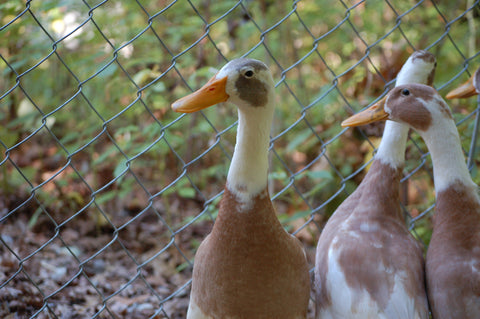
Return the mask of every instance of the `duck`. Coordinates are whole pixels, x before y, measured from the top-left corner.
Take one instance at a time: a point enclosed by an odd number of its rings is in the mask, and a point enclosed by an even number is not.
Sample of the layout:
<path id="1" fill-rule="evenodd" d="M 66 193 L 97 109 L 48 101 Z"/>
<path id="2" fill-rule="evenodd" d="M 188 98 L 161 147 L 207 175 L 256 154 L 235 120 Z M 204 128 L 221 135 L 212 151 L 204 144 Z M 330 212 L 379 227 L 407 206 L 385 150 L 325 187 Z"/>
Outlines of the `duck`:
<path id="1" fill-rule="evenodd" d="M 480 94 L 480 66 L 473 75 L 464 83 L 457 88 L 447 93 L 446 97 L 447 99 L 462 98 L 467 98 L 476 95 Z"/>
<path id="2" fill-rule="evenodd" d="M 459 318 L 466 319 L 480 318 L 480 200 L 477 187 L 469 174 L 456 125 L 449 107 L 435 89 L 430 86 L 419 84 L 410 84 L 397 87 L 390 92 L 381 100 L 370 108 L 343 122 L 344 126 L 353 126 L 387 119 L 407 124 L 419 133 L 425 142 L 430 153 L 433 165 L 434 186 L 436 195 L 436 204 L 432 223 L 433 229 L 426 255 L 426 280 L 427 292 L 433 319 Z"/>
<path id="3" fill-rule="evenodd" d="M 336 210 L 322 230 L 316 249 L 315 271 L 316 319 L 330 318 L 403 318 L 428 318 L 428 304 L 425 290 L 423 248 L 410 233 L 406 225 L 400 202 L 400 182 L 404 165 L 408 126 L 387 120 L 380 145 L 369 170 L 358 187 Z M 396 85 L 408 83 L 432 83 L 436 64 L 436 58 L 427 51 L 420 50 L 414 52 L 405 63 L 397 76 Z"/>
<path id="4" fill-rule="evenodd" d="M 194 260 L 190 298 L 186 319 L 239 318 L 270 318 L 287 319 L 306 318 L 311 288 L 309 269 L 305 253 L 301 242 L 283 228 L 277 217 L 267 189 L 268 157 L 270 133 L 275 107 L 275 94 L 273 77 L 266 64 L 258 60 L 246 58 L 239 58 L 230 61 L 200 89 L 172 103 L 173 111 L 185 113 L 195 112 L 218 103 L 227 102 L 235 104 L 238 109 L 238 126 L 235 146 L 216 220 L 210 234 L 203 240 L 196 253 Z"/>

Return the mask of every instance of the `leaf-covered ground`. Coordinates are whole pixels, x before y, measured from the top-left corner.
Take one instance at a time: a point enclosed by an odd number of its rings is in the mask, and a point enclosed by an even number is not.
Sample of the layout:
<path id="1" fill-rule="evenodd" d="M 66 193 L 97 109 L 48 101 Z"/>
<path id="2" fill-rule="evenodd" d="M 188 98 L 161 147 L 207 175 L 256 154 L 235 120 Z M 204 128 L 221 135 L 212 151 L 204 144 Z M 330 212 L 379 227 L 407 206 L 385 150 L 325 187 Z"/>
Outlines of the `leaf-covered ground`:
<path id="1" fill-rule="evenodd" d="M 193 224 L 181 231 L 169 241 L 170 245 L 165 245 L 165 240 L 160 240 L 167 230 L 154 216 L 149 215 L 143 216 L 130 223 L 130 231 L 115 233 L 111 227 L 97 225 L 89 218 L 78 218 L 72 227 L 61 227 L 58 232 L 51 228 L 47 217 L 42 214 L 33 227 L 28 226 L 30 214 L 28 206 L 16 213 L 15 218 L 10 218 L 11 222 L 1 226 L 1 237 L 3 242 L 0 246 L 0 283 L 8 282 L 0 291 L 0 318 L 29 318 L 38 312 L 38 318 L 84 318 L 97 316 L 102 318 L 184 318 L 189 300 L 189 281 L 191 277 L 191 267 L 182 254 L 191 259 L 190 249 L 199 243 L 211 229 L 212 221 Z M 307 247 L 307 253 L 312 264 L 314 256 L 314 247 Z M 123 218 L 127 221 L 132 218 L 126 214 Z M 313 308 L 311 304 L 310 315 L 313 319 Z M 183 202 L 177 205 L 195 205 Z"/>
<path id="2" fill-rule="evenodd" d="M 9 282 L 0 291 L 0 318 L 27 318 L 40 311 L 38 318 L 80 318 L 93 317 L 96 313 L 101 318 L 145 318 L 153 316 L 160 318 L 184 318 L 188 304 L 188 288 L 181 289 L 190 279 L 191 269 L 176 248 L 185 245 L 185 235 L 196 236 L 209 231 L 208 224 L 203 228 L 194 225 L 175 239 L 174 244 L 166 248 L 158 238 L 166 231 L 162 225 L 151 218 L 141 218 L 134 222 L 136 230 L 126 233 L 116 234 L 106 226 L 98 228 L 92 220 L 86 219 L 76 221 L 74 227 L 63 228 L 57 233 L 52 229 L 47 229 L 48 222 L 42 217 L 33 228 L 29 230 L 27 214 L 23 213 L 15 218 L 13 222 L 1 226 L 1 237 L 4 243 L 0 246 L 0 282 Z M 162 304 L 162 301 L 173 294 L 172 298 Z"/>

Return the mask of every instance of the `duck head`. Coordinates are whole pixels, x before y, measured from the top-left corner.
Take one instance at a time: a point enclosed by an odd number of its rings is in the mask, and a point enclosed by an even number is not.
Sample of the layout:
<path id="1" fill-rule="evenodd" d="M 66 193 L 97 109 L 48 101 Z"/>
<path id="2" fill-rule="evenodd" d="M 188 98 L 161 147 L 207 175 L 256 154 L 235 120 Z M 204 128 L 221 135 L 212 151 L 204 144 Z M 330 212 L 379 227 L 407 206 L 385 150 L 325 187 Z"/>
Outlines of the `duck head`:
<path id="1" fill-rule="evenodd" d="M 274 84 L 272 76 L 267 66 L 262 62 L 257 60 L 244 58 L 240 58 L 231 61 L 227 64 L 200 89 L 178 100 L 172 104 L 172 109 L 177 112 L 186 113 L 190 113 L 195 112 L 221 102 L 230 102 L 235 104 L 240 109 L 266 107 L 272 104 L 273 100 Z"/>
<path id="2" fill-rule="evenodd" d="M 387 119 L 407 124 L 418 131 L 427 131 L 432 125 L 434 120 L 438 118 L 445 118 L 452 119 L 450 108 L 448 106 L 435 89 L 427 85 L 419 84 L 409 84 L 396 87 L 389 92 L 385 97 L 367 109 L 349 118 L 342 122 L 343 127 L 357 126 Z"/>

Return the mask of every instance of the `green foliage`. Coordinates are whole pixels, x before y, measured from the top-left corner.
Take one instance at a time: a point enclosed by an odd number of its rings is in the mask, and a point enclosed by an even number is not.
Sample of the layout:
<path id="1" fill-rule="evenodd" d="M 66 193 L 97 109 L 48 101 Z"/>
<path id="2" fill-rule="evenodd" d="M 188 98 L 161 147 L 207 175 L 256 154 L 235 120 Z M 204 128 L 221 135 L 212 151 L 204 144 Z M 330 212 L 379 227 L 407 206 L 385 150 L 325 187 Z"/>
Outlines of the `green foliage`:
<path id="1" fill-rule="evenodd" d="M 204 84 L 226 60 L 239 57 L 258 45 L 248 56 L 264 60 L 271 66 L 277 86 L 277 107 L 273 136 L 286 132 L 273 143 L 280 160 L 272 159 L 269 177 L 273 194 L 280 192 L 292 179 L 296 187 L 290 187 L 277 198 L 293 207 L 294 214 L 281 216 L 285 224 L 310 218 L 301 194 L 310 205 L 319 205 L 330 199 L 340 187 L 345 189 L 320 212 L 328 217 L 361 180 L 361 176 L 343 180 L 361 166 L 373 148 L 369 145 L 361 151 L 363 139 L 343 134 L 339 122 L 354 111 L 358 111 L 382 93 L 386 82 L 392 79 L 413 48 L 423 49 L 438 41 L 431 49 L 439 63 L 434 85 L 440 86 L 462 69 L 465 56 L 475 56 L 469 45 L 471 34 L 469 25 L 464 17 L 449 26 L 449 37 L 443 37 L 447 23 L 462 15 L 465 5 L 454 2 L 430 3 L 412 1 L 333 2 L 324 0 L 274 3 L 270 1 L 221 1 L 214 4 L 207 1 L 108 1 L 99 5 L 100 1 L 75 2 L 63 0 L 31 1 L 29 11 L 15 19 L 25 8 L 25 2 L 13 0 L 0 4 L 0 25 L 11 23 L 0 35 L 0 95 L 17 86 L 0 101 L 0 149 L 2 153 L 40 128 L 44 154 L 37 154 L 41 161 L 53 156 L 47 149 L 51 148 L 66 161 L 71 160 L 79 175 L 72 179 L 79 184 L 84 178 L 92 190 L 82 192 L 70 190 L 79 205 L 88 202 L 93 193 L 114 179 L 112 188 L 95 196 L 96 203 L 105 208 L 117 201 L 125 207 L 139 181 L 150 195 L 159 194 L 168 215 L 174 202 L 208 200 L 221 191 L 235 140 L 236 109 L 228 105 L 220 105 L 201 113 L 181 117 L 169 109 L 173 101 Z M 8 193 L 21 188 L 26 195 L 32 189 L 15 167 L 3 165 L 0 169 L 3 192 Z M 406 172 L 414 169 L 422 158 L 418 150 L 410 144 Z M 44 180 L 31 165 L 19 168 L 33 185 L 37 185 Z M 473 120 L 459 127 L 464 149 L 469 149 Z M 31 147 L 26 141 L 12 152 L 12 156 L 22 157 L 29 154 Z M 47 206 L 53 206 L 45 192 L 39 190 L 37 198 Z M 471 111 L 462 106 L 455 115 L 458 121 Z M 426 208 L 434 198 L 431 191 L 426 203 L 415 203 Z M 59 189 L 67 179 L 60 174 L 56 180 Z M 193 214 L 181 216 L 179 224 L 186 224 Z M 62 194 L 53 201 L 65 202 L 72 199 Z M 217 199 L 208 213 L 215 217 Z M 412 139 L 424 147 L 415 134 Z M 424 173 L 417 179 L 430 179 Z M 40 167 L 44 171 L 59 169 Z M 476 165 L 473 173 L 478 182 Z M 227 17 L 217 20 L 230 10 Z M 177 178 L 186 171 L 187 177 Z M 401 29 L 393 29 L 400 22 Z"/>

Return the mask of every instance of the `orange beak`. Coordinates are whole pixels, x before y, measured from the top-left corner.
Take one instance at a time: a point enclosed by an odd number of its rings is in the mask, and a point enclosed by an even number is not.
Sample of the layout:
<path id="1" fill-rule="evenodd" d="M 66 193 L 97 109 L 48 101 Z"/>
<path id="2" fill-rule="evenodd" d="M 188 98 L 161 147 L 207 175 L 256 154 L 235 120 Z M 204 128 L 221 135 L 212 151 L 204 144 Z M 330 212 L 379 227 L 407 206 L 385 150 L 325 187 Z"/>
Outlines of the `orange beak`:
<path id="1" fill-rule="evenodd" d="M 225 77 L 218 79 L 214 76 L 200 89 L 176 101 L 171 105 L 172 109 L 176 112 L 187 113 L 192 113 L 201 110 L 218 103 L 227 101 L 229 97 L 225 90 L 226 87 L 227 77 Z"/>
<path id="2" fill-rule="evenodd" d="M 385 120 L 388 118 L 389 114 L 384 111 L 384 106 L 387 96 L 386 96 L 367 109 L 350 117 L 342 122 L 341 125 L 343 127 L 353 127 L 368 124 L 374 122 Z"/>
<path id="3" fill-rule="evenodd" d="M 447 99 L 460 98 L 465 98 L 473 96 L 478 94 L 476 91 L 475 87 L 473 85 L 473 79 L 474 75 L 473 74 L 471 78 L 467 81 L 457 88 L 449 92 L 446 96 Z"/>

